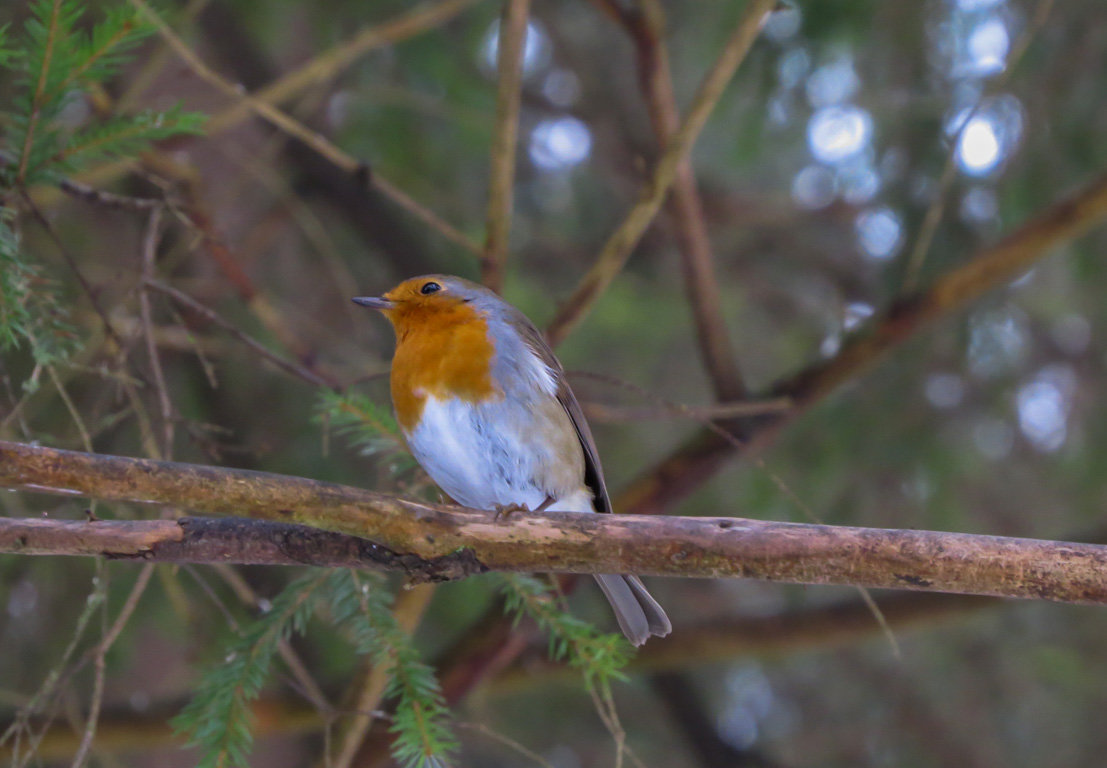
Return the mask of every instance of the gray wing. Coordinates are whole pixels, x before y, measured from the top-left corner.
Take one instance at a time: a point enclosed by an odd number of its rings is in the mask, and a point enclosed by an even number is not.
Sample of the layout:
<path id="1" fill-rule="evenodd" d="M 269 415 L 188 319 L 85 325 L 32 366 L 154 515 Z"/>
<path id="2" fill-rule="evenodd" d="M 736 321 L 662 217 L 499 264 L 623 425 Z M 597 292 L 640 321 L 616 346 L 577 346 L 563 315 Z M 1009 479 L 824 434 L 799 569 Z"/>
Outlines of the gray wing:
<path id="1" fill-rule="evenodd" d="M 558 386 L 556 397 L 567 413 L 575 429 L 584 453 L 585 463 L 585 483 L 593 493 L 595 505 L 598 512 L 611 513 L 612 508 L 599 457 L 591 431 L 580 406 L 567 382 L 563 368 L 542 334 L 522 313 L 518 313 L 517 318 L 523 321 L 518 324 L 526 342 L 550 369 L 553 373 Z"/>

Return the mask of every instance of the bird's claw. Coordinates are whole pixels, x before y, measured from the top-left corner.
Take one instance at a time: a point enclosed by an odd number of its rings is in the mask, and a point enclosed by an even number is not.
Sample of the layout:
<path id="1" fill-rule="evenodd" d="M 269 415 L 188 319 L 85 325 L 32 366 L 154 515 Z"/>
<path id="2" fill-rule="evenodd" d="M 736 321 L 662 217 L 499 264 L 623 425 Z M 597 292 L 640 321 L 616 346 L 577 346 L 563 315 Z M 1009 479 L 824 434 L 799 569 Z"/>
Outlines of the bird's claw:
<path id="1" fill-rule="evenodd" d="M 510 516 L 518 512 L 530 512 L 531 510 L 525 504 L 512 503 L 504 505 L 496 505 L 494 509 L 494 515 L 493 520 L 497 522 Z"/>

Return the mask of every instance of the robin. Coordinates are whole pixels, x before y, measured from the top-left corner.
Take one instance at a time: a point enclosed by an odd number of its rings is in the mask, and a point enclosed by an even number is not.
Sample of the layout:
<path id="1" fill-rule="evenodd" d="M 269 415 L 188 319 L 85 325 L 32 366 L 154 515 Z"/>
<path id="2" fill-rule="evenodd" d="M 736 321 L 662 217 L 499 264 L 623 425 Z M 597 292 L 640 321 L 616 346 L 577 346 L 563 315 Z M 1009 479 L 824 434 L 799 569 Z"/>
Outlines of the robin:
<path id="1" fill-rule="evenodd" d="M 578 402 L 566 382 L 562 366 L 535 326 L 520 312 L 489 289 L 456 276 L 430 275 L 408 279 L 380 297 L 355 297 L 355 303 L 382 311 L 393 326 L 398 340 L 391 371 L 391 392 L 397 421 L 415 458 L 442 490 L 463 506 L 486 510 L 521 509 L 610 513 L 612 509 L 595 444 Z M 666 636 L 672 629 L 667 615 L 636 575 L 596 575 L 596 580 L 613 609 L 622 632 L 636 646 L 653 636 Z"/>

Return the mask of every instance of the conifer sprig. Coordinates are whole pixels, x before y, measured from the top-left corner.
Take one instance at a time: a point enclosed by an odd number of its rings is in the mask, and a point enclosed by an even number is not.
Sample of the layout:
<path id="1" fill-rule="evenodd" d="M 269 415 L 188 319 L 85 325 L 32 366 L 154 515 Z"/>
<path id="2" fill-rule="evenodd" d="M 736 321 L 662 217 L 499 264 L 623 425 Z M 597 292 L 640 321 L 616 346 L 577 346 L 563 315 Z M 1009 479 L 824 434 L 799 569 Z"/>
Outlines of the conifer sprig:
<path id="1" fill-rule="evenodd" d="M 39 366 L 53 365 L 66 359 L 76 347 L 78 338 L 75 330 L 67 321 L 67 313 L 57 300 L 52 282 L 44 276 L 41 269 L 22 254 L 13 210 L 0 206 L 0 354 L 24 345 L 30 349 L 35 364 Z M 37 378 L 29 378 L 24 384 L 24 389 L 31 390 L 37 385 Z"/>
<path id="2" fill-rule="evenodd" d="M 73 172 L 96 158 L 131 156 L 146 148 L 150 142 L 185 133 L 198 133 L 204 116 L 177 108 L 166 111 L 114 116 L 103 120 L 83 120 L 67 114 L 67 107 L 85 91 L 105 83 L 117 73 L 152 29 L 131 8 L 120 6 L 110 9 L 85 33 L 79 28 L 85 5 L 79 0 L 33 0 L 22 39 L 15 47 L 0 47 L 0 66 L 10 71 L 16 86 L 13 103 L 3 110 L 10 126 L 3 144 L 14 159 L 14 174 L 8 173 L 3 186 L 25 187 L 37 183 L 57 181 L 60 174 Z"/>
<path id="3" fill-rule="evenodd" d="M 347 570 L 336 570 L 329 573 L 314 573 L 290 583 L 273 602 L 270 610 L 252 622 L 228 648 L 223 661 L 204 674 L 191 701 L 174 720 L 174 726 L 188 736 L 189 744 L 202 748 L 201 768 L 244 768 L 253 742 L 250 706 L 268 680 L 271 663 L 281 641 L 303 629 L 312 613 L 325 604 L 335 626 L 348 631 L 358 654 L 365 654 L 390 675 L 384 696 L 396 700 L 396 709 L 390 729 L 394 736 L 392 754 L 406 768 L 444 767 L 457 744 L 448 723 L 450 714 L 434 674 L 392 614 L 392 596 L 381 576 L 360 574 Z"/>
<path id="4" fill-rule="evenodd" d="M 253 742 L 251 702 L 257 698 L 269 675 L 270 665 L 280 643 L 294 632 L 302 632 L 317 605 L 326 574 L 312 573 L 289 584 L 272 602 L 271 608 L 247 627 L 239 638 L 230 644 L 222 663 L 213 666 L 202 678 L 191 701 L 173 721 L 174 728 L 188 735 L 188 744 L 202 748 L 200 768 L 244 768 Z"/>
<path id="5" fill-rule="evenodd" d="M 316 407 L 316 423 L 331 425 L 336 433 L 341 435 L 364 456 L 373 456 L 385 458 L 391 475 L 395 477 L 406 474 L 417 466 L 408 450 L 392 413 L 366 396 L 354 393 L 339 393 L 328 390 L 321 390 Z"/>
<path id="6" fill-rule="evenodd" d="M 449 756 L 458 746 L 449 724 L 450 713 L 433 670 L 423 660 L 407 634 L 397 623 L 391 609 L 393 596 L 384 586 L 384 579 L 377 574 L 361 574 L 348 569 L 334 572 L 327 583 L 335 624 L 346 627 L 353 638 L 359 653 L 368 654 L 373 663 L 389 671 L 389 680 L 383 696 L 397 700 L 390 730 L 394 736 L 392 751 L 394 758 L 406 768 L 439 768 L 448 764 Z"/>
<path id="7" fill-rule="evenodd" d="M 0 221 L 0 353 L 24 346 L 28 348 L 37 367 L 62 362 L 77 348 L 78 337 L 53 286 L 36 260 L 21 250 L 18 222 L 11 202 L 31 185 L 60 182 L 63 174 L 75 173 L 94 160 L 135 156 L 155 141 L 186 133 L 199 133 L 204 116 L 177 108 L 99 118 L 78 106 L 86 91 L 103 86 L 117 74 L 152 28 L 123 3 L 110 7 L 93 25 L 83 23 L 85 4 L 82 0 L 32 0 L 22 34 L 15 34 L 9 26 L 0 27 L 0 76 L 14 83 L 12 102 L 0 105 Z M 37 376 L 31 376 L 23 386 L 29 390 L 37 385 Z"/>
<path id="8" fill-rule="evenodd" d="M 556 660 L 564 660 L 582 673 L 587 687 L 591 690 L 606 690 L 612 680 L 626 680 L 623 669 L 633 656 L 633 649 L 621 635 L 600 633 L 594 626 L 561 609 L 547 585 L 535 577 L 521 574 L 496 574 L 505 597 L 505 611 L 515 614 L 516 622 L 524 615 L 529 616 L 549 635 L 549 655 Z"/>

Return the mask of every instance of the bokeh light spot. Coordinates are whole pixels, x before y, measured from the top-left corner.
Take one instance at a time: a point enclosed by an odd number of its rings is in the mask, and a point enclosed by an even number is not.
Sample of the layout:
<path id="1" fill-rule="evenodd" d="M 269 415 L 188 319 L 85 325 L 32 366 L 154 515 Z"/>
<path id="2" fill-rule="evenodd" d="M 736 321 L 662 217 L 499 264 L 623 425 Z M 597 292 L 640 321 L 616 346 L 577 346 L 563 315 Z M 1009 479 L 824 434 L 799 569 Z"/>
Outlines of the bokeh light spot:
<path id="1" fill-rule="evenodd" d="M 823 208 L 832 203 L 835 198 L 837 190 L 837 184 L 835 176 L 832 171 L 821 165 L 809 165 L 803 169 L 795 176 L 792 186 L 792 195 L 794 200 L 804 208 L 813 209 Z"/>
<path id="2" fill-rule="evenodd" d="M 523 53 L 523 75 L 530 75 L 543 69 L 548 65 L 551 56 L 547 33 L 543 27 L 537 21 L 528 21 Z M 494 73 L 497 69 L 497 64 L 500 21 L 495 21 L 486 35 L 482 49 L 481 62 L 487 71 Z"/>
<path id="3" fill-rule="evenodd" d="M 968 67 L 973 75 L 986 76 L 1003 71 L 1010 44 L 1009 37 L 1006 26 L 1000 18 L 992 17 L 975 27 L 970 34 L 967 43 L 969 60 Z"/>
<path id="4" fill-rule="evenodd" d="M 864 211 L 857 216 L 856 227 L 859 243 L 863 251 L 873 259 L 882 260 L 890 258 L 897 252 L 902 240 L 902 225 L 899 217 L 891 208 L 884 207 L 876 209 Z"/>
<path id="5" fill-rule="evenodd" d="M 1033 381 L 1018 388 L 1017 403 L 1020 429 L 1029 442 L 1040 451 L 1053 453 L 1063 445 L 1067 436 L 1067 416 L 1070 405 L 1070 399 L 1075 383 L 1071 370 L 1056 365 L 1043 370 Z"/>
<path id="6" fill-rule="evenodd" d="M 976 116 L 972 118 L 960 136 L 957 149 L 957 158 L 960 166 L 967 174 L 979 176 L 986 175 L 998 164 L 1001 158 L 1001 145 L 992 121 L 985 117 Z"/>
<path id="7" fill-rule="evenodd" d="M 811 151 L 815 158 L 822 162 L 832 164 L 841 162 L 851 158 L 867 147 L 872 136 L 872 121 L 868 112 L 856 106 L 823 107 L 815 112 L 808 123 L 808 143 Z"/>
<path id="8" fill-rule="evenodd" d="M 591 133 L 585 124 L 575 118 L 569 116 L 543 121 L 537 125 L 531 135 L 529 145 L 529 155 L 535 165 L 546 170 L 555 170 L 571 167 L 584 161 L 590 154 L 592 143 Z"/>

